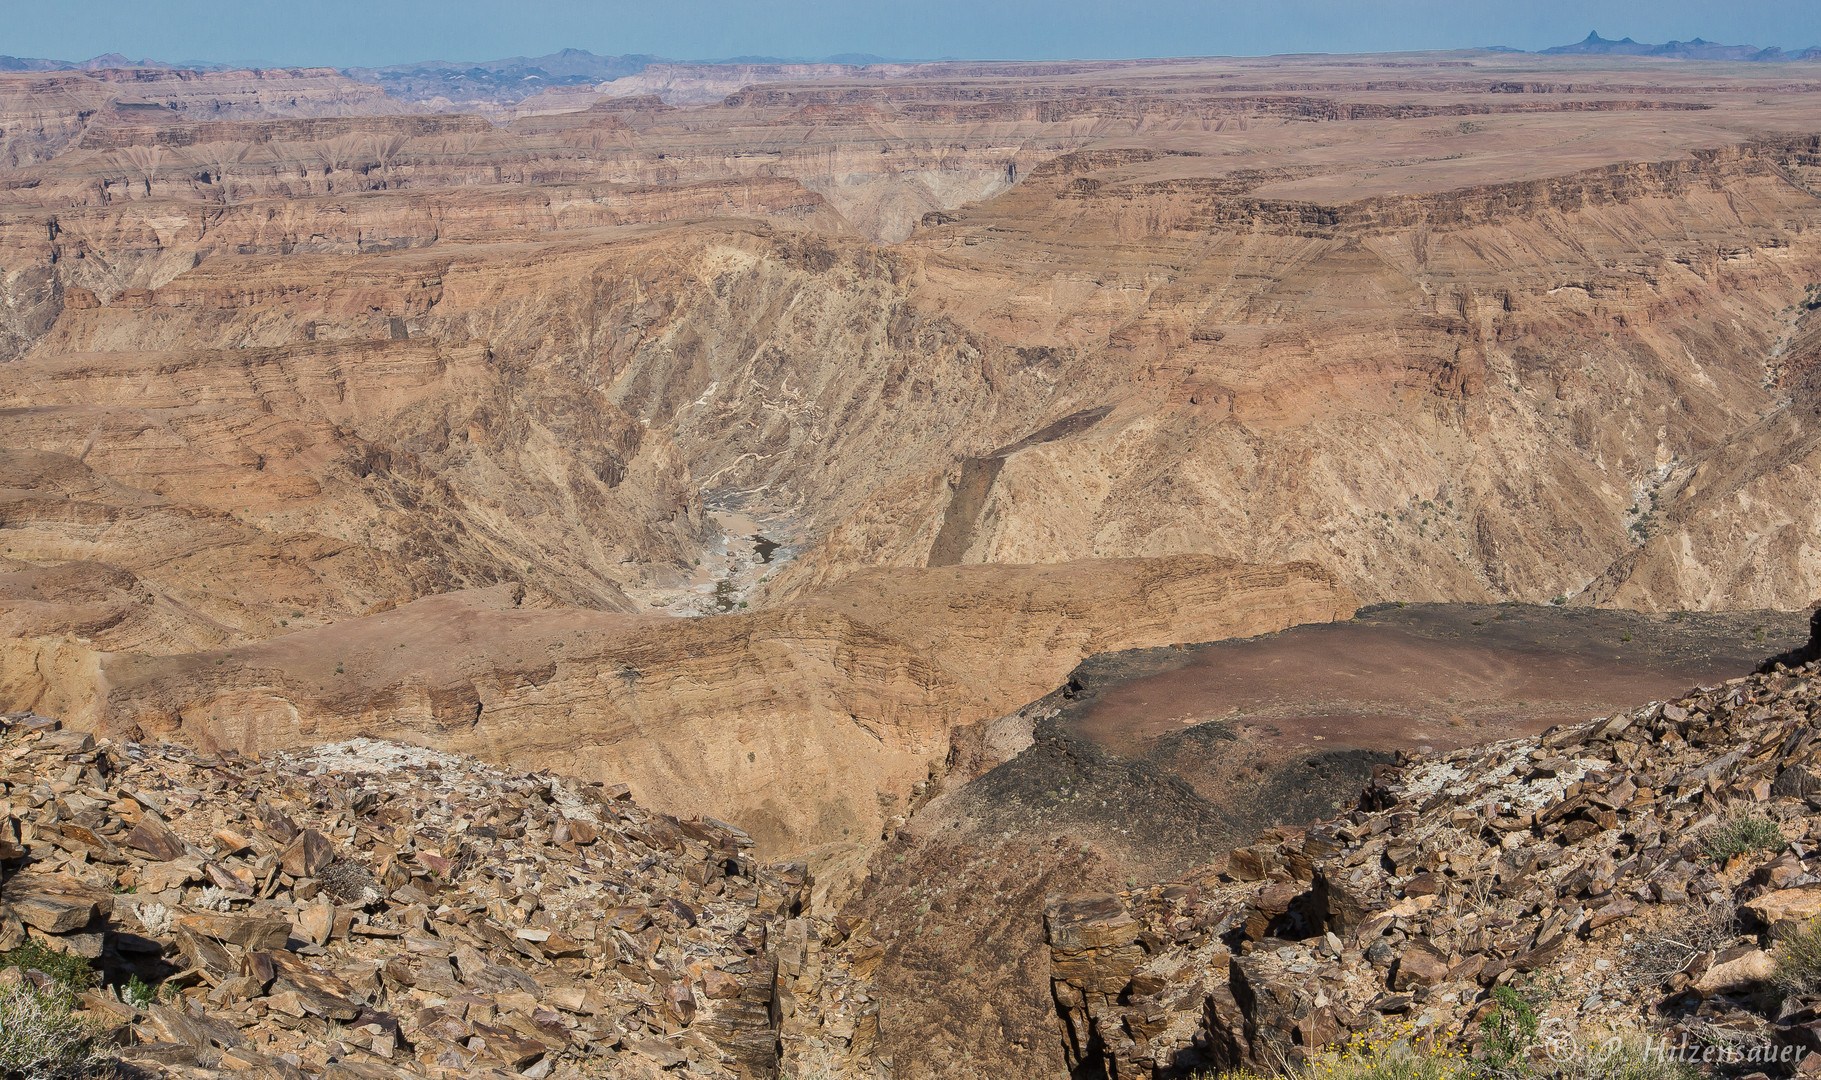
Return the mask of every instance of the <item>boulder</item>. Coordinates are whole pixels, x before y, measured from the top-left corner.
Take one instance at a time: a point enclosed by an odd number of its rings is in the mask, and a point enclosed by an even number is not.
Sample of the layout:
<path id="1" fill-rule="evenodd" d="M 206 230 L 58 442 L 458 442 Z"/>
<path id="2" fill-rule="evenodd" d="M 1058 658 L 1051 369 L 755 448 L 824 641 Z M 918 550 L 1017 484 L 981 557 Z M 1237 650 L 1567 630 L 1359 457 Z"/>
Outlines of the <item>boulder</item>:
<path id="1" fill-rule="evenodd" d="M 1805 922 L 1821 915 L 1821 885 L 1770 891 L 1745 903 L 1741 909 L 1768 927 Z"/>
<path id="2" fill-rule="evenodd" d="M 1402 992 L 1436 984 L 1446 979 L 1452 966 L 1448 957 L 1437 950 L 1420 942 L 1411 944 L 1399 955 L 1391 980 L 1392 989 Z"/>
<path id="3" fill-rule="evenodd" d="M 1760 949 L 1736 950 L 1737 955 L 1721 954 L 1693 984 L 1693 988 L 1705 997 L 1725 992 L 1744 989 L 1767 983 L 1776 975 L 1777 963 L 1770 954 Z"/>
<path id="4" fill-rule="evenodd" d="M 214 913 L 198 913 L 180 917 L 177 922 L 193 932 L 221 942 L 252 949 L 282 948 L 288 939 L 291 923 L 283 919 L 249 917 Z"/>
<path id="5" fill-rule="evenodd" d="M 127 838 L 126 843 L 129 847 L 142 851 L 162 863 L 182 858 L 188 851 L 188 845 L 172 831 L 166 823 L 155 813 L 148 811 L 141 815 L 137 824 Z"/>

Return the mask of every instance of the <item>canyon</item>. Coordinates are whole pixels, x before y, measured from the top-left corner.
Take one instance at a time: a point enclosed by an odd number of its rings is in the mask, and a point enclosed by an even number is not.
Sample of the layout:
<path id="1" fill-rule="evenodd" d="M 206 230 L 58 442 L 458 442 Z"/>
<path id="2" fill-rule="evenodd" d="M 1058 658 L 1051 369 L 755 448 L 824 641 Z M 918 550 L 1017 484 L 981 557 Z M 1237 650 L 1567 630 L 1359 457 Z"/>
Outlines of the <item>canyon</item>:
<path id="1" fill-rule="evenodd" d="M 1813 65 L 1464 52 L 1372 57 L 871 65 L 663 65 L 463 110 L 387 94 L 420 74 L 124 69 L 0 72 L 0 712 L 46 716 L 120 746 L 184 745 L 212 760 L 269 758 L 365 737 L 627 789 L 651 813 L 728 823 L 760 860 L 800 862 L 807 903 L 867 920 L 880 952 L 877 1046 L 899 1076 L 1063 1075 L 1092 1056 L 1056 1026 L 1108 1023 L 1085 1003 L 1059 1022 L 1044 926 L 1046 897 L 1182 878 L 1215 854 L 1344 810 L 1396 755 L 1521 737 L 1736 677 L 1801 642 L 1821 584 L 1821 83 Z M 992 866 L 996 892 L 949 902 L 964 922 L 933 944 L 907 916 L 936 879 Z M 940 983 L 975 967 L 998 1005 L 977 1011 Z"/>

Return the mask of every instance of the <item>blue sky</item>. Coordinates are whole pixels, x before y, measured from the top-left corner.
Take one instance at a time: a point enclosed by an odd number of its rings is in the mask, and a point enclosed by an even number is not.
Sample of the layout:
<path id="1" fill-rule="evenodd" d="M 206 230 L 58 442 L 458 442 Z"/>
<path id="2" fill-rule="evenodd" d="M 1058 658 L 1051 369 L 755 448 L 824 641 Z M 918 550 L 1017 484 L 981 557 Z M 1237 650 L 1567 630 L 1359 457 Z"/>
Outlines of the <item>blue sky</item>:
<path id="1" fill-rule="evenodd" d="M 76 60 L 107 52 L 178 61 L 206 60 L 269 65 L 365 66 L 425 59 L 476 60 L 578 47 L 602 54 L 648 53 L 693 60 L 741 55 L 819 56 L 852 51 L 908 58 L 1050 58 L 1390 51 L 1502 44 L 1533 49 L 1580 39 L 1589 31 L 1653 42 L 1699 36 L 1718 42 L 1799 47 L 1821 44 L 1821 3 L 1816 0 L 1509 0 L 1499 3 L 1470 0 L 1256 0 L 919 0 L 912 2 L 805 0 L 282 0 L 0 0 L 0 53 Z"/>

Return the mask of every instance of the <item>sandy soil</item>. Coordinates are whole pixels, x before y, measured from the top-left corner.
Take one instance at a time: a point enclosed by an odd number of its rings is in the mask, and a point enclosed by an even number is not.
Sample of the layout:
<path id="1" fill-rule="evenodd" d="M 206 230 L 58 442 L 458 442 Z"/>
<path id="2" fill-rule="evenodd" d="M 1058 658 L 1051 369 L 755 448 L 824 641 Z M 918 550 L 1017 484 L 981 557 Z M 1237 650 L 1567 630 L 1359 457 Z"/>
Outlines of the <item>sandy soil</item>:
<path id="1" fill-rule="evenodd" d="M 1762 612 L 1668 616 L 1516 605 L 1422 605 L 1366 607 L 1351 622 L 1305 626 L 1250 640 L 1219 642 L 1188 650 L 1179 666 L 1108 686 L 1064 721 L 1070 732 L 1124 755 L 1140 754 L 1159 737 L 1210 721 L 1221 720 L 1247 745 L 1354 747 L 1380 749 L 1425 745 L 1448 747 L 1533 731 L 1744 674 L 1765 657 L 1806 640 L 1806 614 Z"/>

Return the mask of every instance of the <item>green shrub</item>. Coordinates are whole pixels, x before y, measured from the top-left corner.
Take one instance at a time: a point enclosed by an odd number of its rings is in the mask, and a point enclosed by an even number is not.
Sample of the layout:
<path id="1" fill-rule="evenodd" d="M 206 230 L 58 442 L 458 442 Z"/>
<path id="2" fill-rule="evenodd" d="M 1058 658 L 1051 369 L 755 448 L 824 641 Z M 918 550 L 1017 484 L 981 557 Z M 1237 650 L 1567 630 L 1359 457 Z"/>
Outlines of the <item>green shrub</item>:
<path id="1" fill-rule="evenodd" d="M 80 956 L 53 951 L 37 940 L 30 940 L 20 947 L 0 954 L 0 970 L 14 966 L 24 969 L 41 971 L 74 993 L 88 989 L 94 985 L 95 974 L 88 960 Z"/>
<path id="2" fill-rule="evenodd" d="M 1780 852 L 1788 844 L 1776 822 L 1742 809 L 1733 813 L 1717 826 L 1704 842 L 1705 853 L 1716 863 L 1724 863 L 1736 856 L 1756 852 Z"/>
<path id="3" fill-rule="evenodd" d="M 28 981 L 0 987 L 0 1075 L 17 1076 L 24 1080 L 92 1080 L 114 1076 L 118 1072 L 100 1026 L 74 1014 L 75 1002 L 73 993 L 57 984 L 49 991 L 39 991 Z"/>
<path id="4" fill-rule="evenodd" d="M 1286 1072 L 1286 1080 L 1471 1080 L 1484 1074 L 1484 1064 L 1467 1058 L 1464 1054 L 1425 1042 L 1408 1025 L 1395 1029 L 1385 1029 L 1354 1037 L 1339 1050 L 1319 1055 L 1310 1066 Z M 1250 1070 L 1198 1074 L 1193 1080 L 1266 1080 L 1263 1076 Z"/>
<path id="5" fill-rule="evenodd" d="M 1778 967 L 1775 978 L 1778 985 L 1796 993 L 1811 993 L 1821 988 L 1821 920 L 1812 920 L 1802 926 L 1780 934 L 1772 953 Z"/>
<path id="6" fill-rule="evenodd" d="M 1288 1070 L 1279 1078 L 1247 1069 L 1195 1074 L 1192 1080 L 1699 1080 L 1697 1067 L 1653 1053 L 1650 1040 L 1636 1033 L 1625 1035 L 1577 1033 L 1576 1050 L 1567 1060 L 1532 1060 L 1528 1051 L 1539 1042 L 1539 1026 L 1532 1005 L 1507 987 L 1499 1008 L 1510 1023 L 1506 1030 L 1508 1058 L 1496 1059 L 1489 1052 L 1476 1058 L 1416 1040 L 1409 1028 L 1354 1038 L 1343 1050 L 1321 1054 L 1307 1067 Z"/>
<path id="7" fill-rule="evenodd" d="M 122 999 L 128 1004 L 142 1010 L 158 1001 L 163 984 L 150 984 L 137 975 L 132 975 L 122 989 Z"/>
<path id="8" fill-rule="evenodd" d="M 1510 986 L 1498 986 L 1493 991 L 1494 1006 L 1483 1027 L 1486 1034 L 1484 1053 L 1485 1064 L 1495 1071 L 1504 1070 L 1525 1062 L 1530 1048 L 1537 1044 L 1540 1022 L 1534 1007 Z"/>
<path id="9" fill-rule="evenodd" d="M 1609 1047 L 1590 1047 L 1585 1060 L 1577 1065 L 1554 1066 L 1539 1073 L 1539 1077 L 1563 1080 L 1698 1080 L 1700 1072 L 1694 1064 L 1677 1060 L 1665 1060 L 1662 1055 L 1649 1052 L 1646 1042 L 1635 1037 L 1627 1041 L 1615 1039 Z"/>

